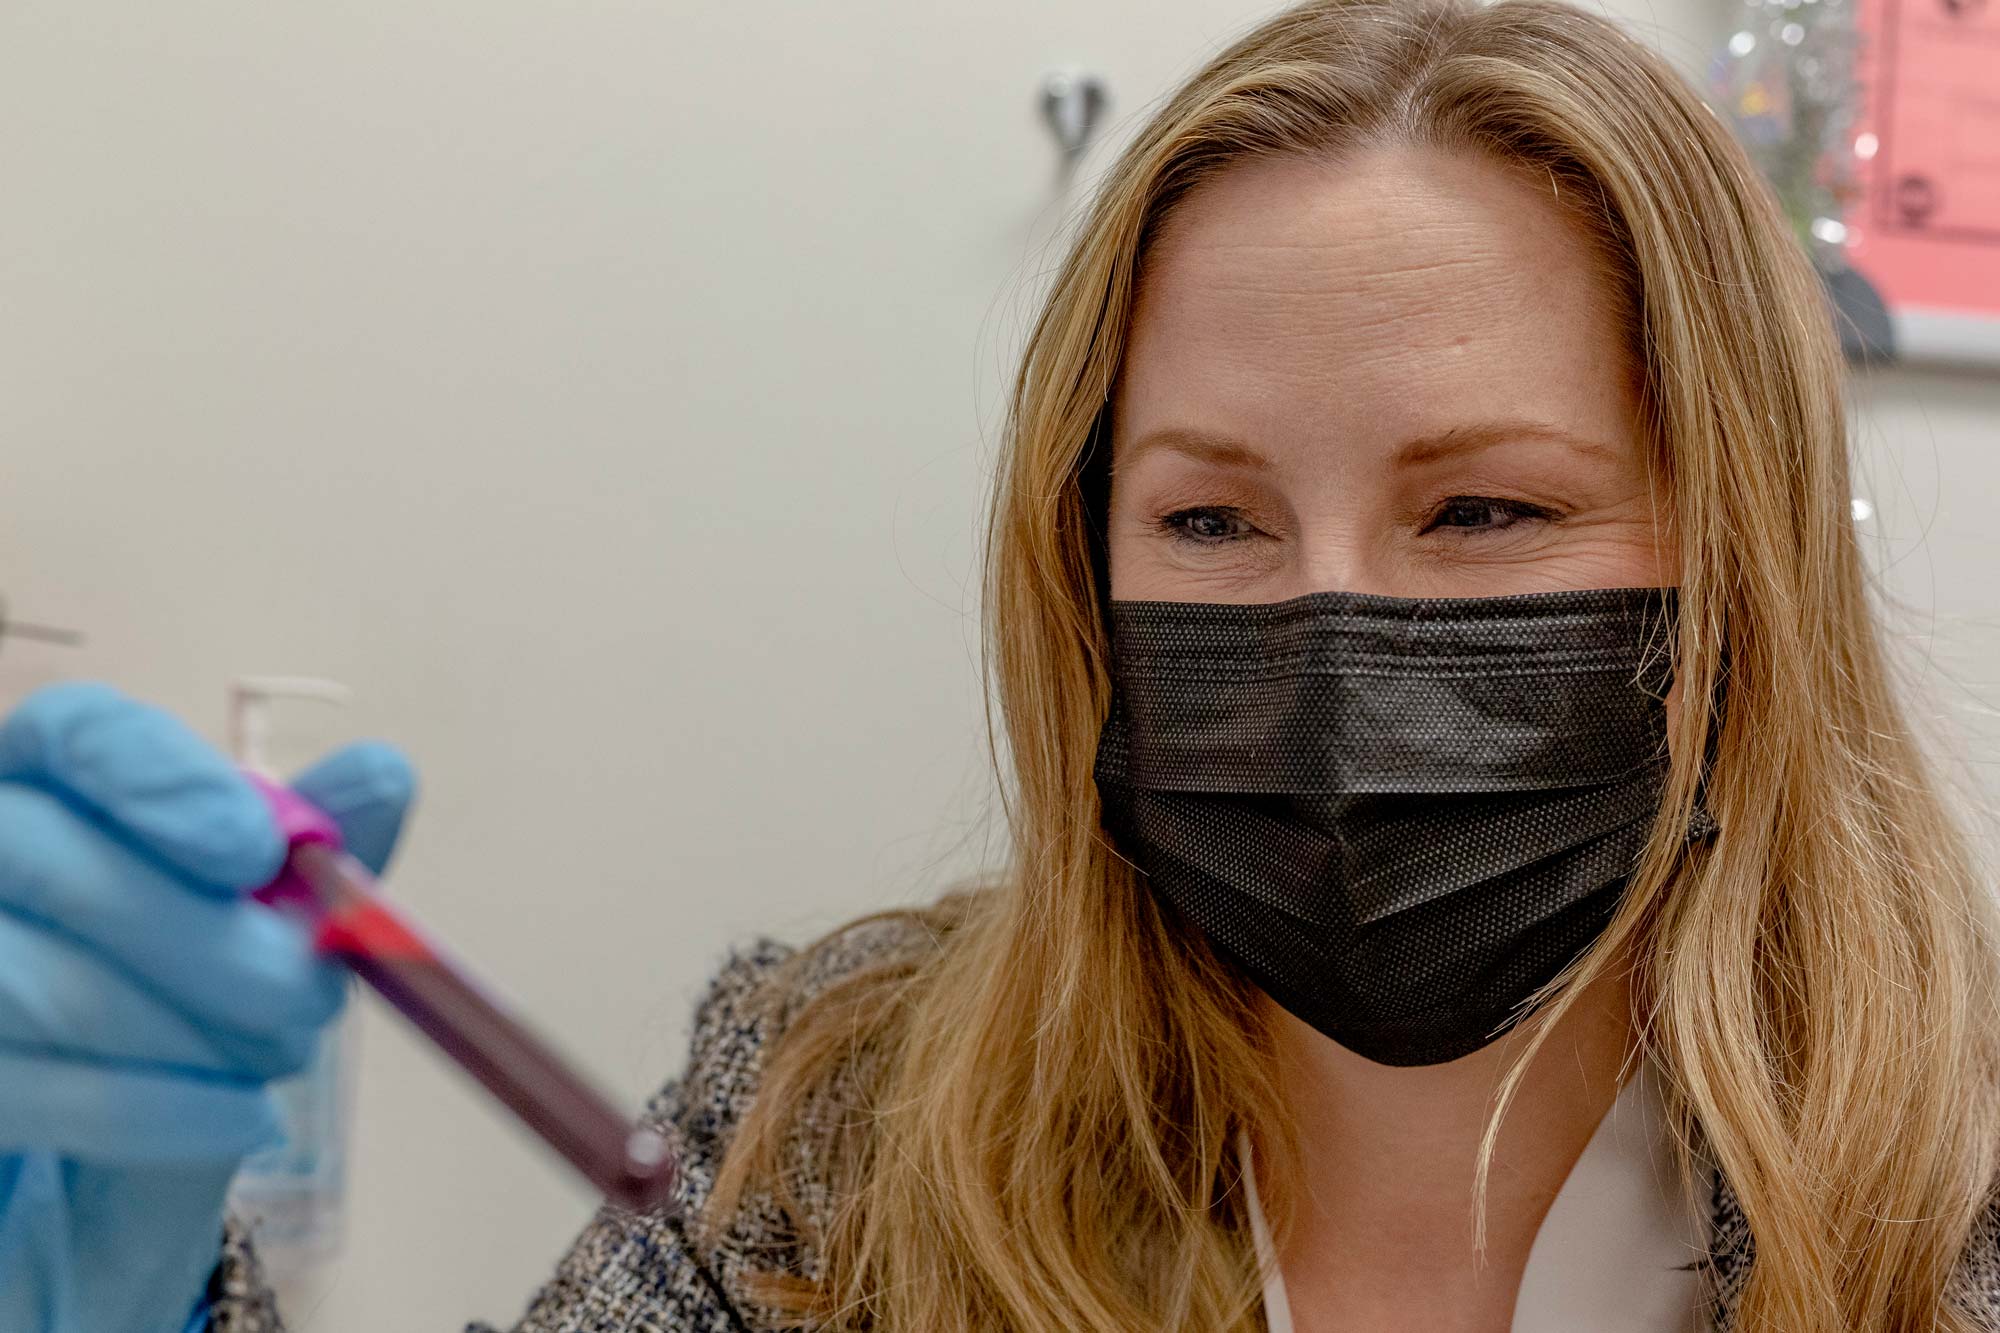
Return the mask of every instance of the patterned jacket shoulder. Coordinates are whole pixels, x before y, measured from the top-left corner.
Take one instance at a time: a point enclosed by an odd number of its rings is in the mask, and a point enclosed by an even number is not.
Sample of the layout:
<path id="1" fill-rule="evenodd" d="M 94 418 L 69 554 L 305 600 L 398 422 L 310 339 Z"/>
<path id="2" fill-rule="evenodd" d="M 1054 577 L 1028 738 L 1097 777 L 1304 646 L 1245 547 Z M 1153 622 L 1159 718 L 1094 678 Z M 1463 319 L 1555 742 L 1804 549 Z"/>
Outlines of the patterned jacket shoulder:
<path id="1" fill-rule="evenodd" d="M 1970 1317 L 1975 1327 L 1989 1333 L 2000 1333 L 2000 1198 L 1996 1198 L 1982 1215 L 1953 1277 L 1952 1294 L 1956 1302 Z"/>
<path id="2" fill-rule="evenodd" d="M 1727 1182 L 1718 1175 L 1714 1178 L 1709 1264 L 1711 1283 L 1710 1326 L 1720 1333 L 1732 1333 L 1736 1328 L 1738 1306 L 1755 1261 L 1756 1246 L 1740 1203 Z M 1946 1297 L 1980 1333 L 2000 1333 L 2000 1193 L 1996 1193 L 1974 1226 L 1965 1249 L 1948 1282 Z"/>
<path id="3" fill-rule="evenodd" d="M 744 1278 L 752 1268 L 815 1274 L 816 1258 L 793 1238 L 770 1199 L 747 1197 L 718 1245 L 700 1250 L 674 1211 L 640 1215 L 607 1205 L 589 1222 L 533 1299 L 511 1333 L 620 1333 L 634 1328 L 687 1333 L 766 1333 L 745 1293 Z M 733 952 L 697 1005 L 688 1066 L 649 1102 L 643 1118 L 664 1134 L 681 1167 L 678 1197 L 681 1212 L 691 1218 L 704 1206 L 737 1127 L 757 1095 L 766 1050 L 802 1005 L 842 979 L 881 966 L 916 960 L 937 946 L 928 928 L 909 918 L 883 917 L 854 925 L 803 959 L 792 948 L 767 939 Z M 283 1323 L 244 1231 L 231 1221 L 211 1289 L 213 1333 L 282 1333 Z M 466 1333 L 496 1333 L 489 1325 L 473 1324 Z"/>

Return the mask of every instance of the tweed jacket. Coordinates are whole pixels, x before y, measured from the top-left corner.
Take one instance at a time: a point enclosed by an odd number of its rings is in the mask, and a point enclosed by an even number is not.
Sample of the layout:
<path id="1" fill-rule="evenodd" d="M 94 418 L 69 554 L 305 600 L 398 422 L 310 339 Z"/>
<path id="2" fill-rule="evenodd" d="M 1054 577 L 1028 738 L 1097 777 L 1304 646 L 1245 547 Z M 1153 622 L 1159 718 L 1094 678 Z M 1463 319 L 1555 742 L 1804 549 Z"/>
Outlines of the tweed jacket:
<path id="1" fill-rule="evenodd" d="M 717 1246 L 698 1249 L 672 1210 L 641 1216 L 608 1205 L 593 1218 L 512 1328 L 512 1333 L 770 1333 L 789 1326 L 763 1319 L 744 1291 L 744 1275 L 753 1268 L 779 1267 L 815 1277 L 816 1258 L 795 1239 L 769 1197 L 749 1197 Z M 921 926 L 889 918 L 857 927 L 811 960 L 786 995 L 771 996 L 762 985 L 794 951 L 766 939 L 733 953 L 697 1008 L 689 1067 L 649 1102 L 645 1118 L 666 1135 L 683 1168 L 678 1204 L 690 1215 L 704 1204 L 735 1127 L 756 1095 L 764 1050 L 798 1006 L 842 976 L 881 963 L 908 960 L 935 946 Z M 284 1324 L 243 1230 L 231 1223 L 210 1285 L 212 1333 L 281 1333 Z M 1735 1197 L 1719 1177 L 1712 1193 L 1709 1268 L 1712 1324 L 1726 1333 L 1753 1257 L 1753 1240 Z M 1990 1212 L 1956 1274 L 1954 1296 L 1980 1327 L 2000 1333 L 2000 1224 Z M 492 1325 L 474 1323 L 465 1333 L 499 1333 Z M 809 1208 L 829 1203 L 807 1197 Z"/>

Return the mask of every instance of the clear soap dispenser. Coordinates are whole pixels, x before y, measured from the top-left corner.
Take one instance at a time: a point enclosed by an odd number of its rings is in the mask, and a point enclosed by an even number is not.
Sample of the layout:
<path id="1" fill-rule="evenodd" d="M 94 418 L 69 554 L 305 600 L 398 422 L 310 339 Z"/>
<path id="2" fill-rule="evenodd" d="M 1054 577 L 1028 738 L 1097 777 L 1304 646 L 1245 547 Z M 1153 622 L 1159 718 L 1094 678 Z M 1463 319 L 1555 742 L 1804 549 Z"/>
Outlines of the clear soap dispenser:
<path id="1" fill-rule="evenodd" d="M 303 1072 L 273 1084 L 286 1140 L 247 1158 L 231 1186 L 230 1209 L 248 1224 L 264 1265 L 277 1278 L 297 1277 L 321 1266 L 337 1252 L 343 1240 L 346 1198 L 346 1159 L 352 1103 L 352 1015 L 345 1014 L 324 1030 L 317 1052 Z M 229 701 L 230 746 L 238 765 L 273 781 L 271 710 L 279 700 L 309 700 L 338 705 L 350 697 L 347 688 L 333 681 L 307 677 L 247 676 L 232 680 Z"/>

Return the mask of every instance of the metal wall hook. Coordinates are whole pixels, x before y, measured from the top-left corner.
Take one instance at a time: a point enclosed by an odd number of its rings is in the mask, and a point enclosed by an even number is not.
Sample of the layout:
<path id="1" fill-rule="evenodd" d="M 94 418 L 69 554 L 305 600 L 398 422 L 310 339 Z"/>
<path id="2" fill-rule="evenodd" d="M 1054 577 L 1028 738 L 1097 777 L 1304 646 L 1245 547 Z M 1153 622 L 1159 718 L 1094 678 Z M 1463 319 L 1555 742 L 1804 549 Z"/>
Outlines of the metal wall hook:
<path id="1" fill-rule="evenodd" d="M 1072 167 L 1088 149 L 1102 125 L 1110 100 L 1108 85 L 1100 75 L 1081 70 L 1063 69 L 1049 73 L 1043 80 L 1041 91 L 1041 108 L 1044 119 L 1052 131 L 1063 154 L 1065 167 Z"/>

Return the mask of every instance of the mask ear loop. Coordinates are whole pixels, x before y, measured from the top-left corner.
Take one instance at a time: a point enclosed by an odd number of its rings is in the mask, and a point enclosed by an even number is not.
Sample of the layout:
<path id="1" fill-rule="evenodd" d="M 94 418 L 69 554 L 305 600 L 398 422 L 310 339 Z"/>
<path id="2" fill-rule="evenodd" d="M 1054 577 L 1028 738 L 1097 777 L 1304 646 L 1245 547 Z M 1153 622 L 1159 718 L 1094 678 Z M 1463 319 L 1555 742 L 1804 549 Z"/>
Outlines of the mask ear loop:
<path id="1" fill-rule="evenodd" d="M 1082 506 L 1093 579 L 1101 621 L 1108 629 L 1110 621 L 1110 590 L 1108 540 L 1108 514 L 1110 479 L 1111 430 L 1111 406 L 1108 398 L 1094 420 L 1078 464 L 1077 483 Z"/>

